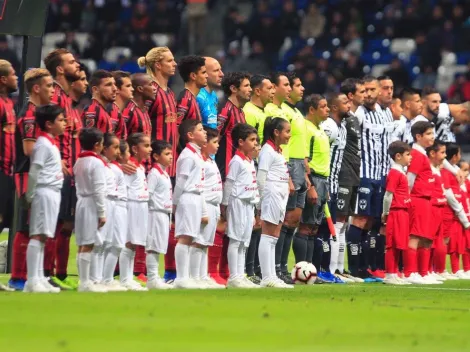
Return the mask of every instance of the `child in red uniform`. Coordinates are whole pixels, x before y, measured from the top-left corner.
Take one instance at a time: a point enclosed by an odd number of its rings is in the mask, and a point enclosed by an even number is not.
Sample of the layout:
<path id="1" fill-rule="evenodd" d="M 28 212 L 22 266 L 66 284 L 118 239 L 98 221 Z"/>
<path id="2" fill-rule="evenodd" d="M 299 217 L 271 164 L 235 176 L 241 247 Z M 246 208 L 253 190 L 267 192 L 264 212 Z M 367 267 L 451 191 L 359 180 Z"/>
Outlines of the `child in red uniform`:
<path id="1" fill-rule="evenodd" d="M 409 216 L 408 211 L 410 203 L 410 197 L 408 183 L 405 168 L 409 166 L 411 159 L 411 149 L 409 145 L 400 141 L 396 141 L 391 143 L 388 149 L 388 153 L 393 160 L 392 165 L 386 180 L 386 192 L 384 198 L 382 220 L 386 227 L 386 244 L 385 263 L 386 275 L 383 282 L 387 284 L 403 285 L 408 283 L 398 277 L 398 261 L 402 251 L 407 249 L 409 237 Z"/>
<path id="2" fill-rule="evenodd" d="M 465 184 L 461 185 L 463 198 L 462 204 L 468 220 L 470 217 L 470 178 L 469 180 L 470 165 L 468 162 L 462 161 L 459 166 L 460 166 L 460 170 L 464 173 L 465 177 Z M 464 235 L 465 251 L 462 257 L 463 265 L 463 271 L 467 279 L 470 279 L 470 229 L 464 229 Z"/>

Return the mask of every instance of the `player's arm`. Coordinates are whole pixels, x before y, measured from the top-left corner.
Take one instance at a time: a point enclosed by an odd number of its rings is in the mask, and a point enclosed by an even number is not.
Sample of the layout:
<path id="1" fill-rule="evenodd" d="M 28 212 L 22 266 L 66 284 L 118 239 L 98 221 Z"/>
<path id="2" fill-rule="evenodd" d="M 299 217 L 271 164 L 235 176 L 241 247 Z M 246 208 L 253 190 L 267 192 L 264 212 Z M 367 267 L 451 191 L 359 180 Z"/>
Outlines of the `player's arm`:
<path id="1" fill-rule="evenodd" d="M 179 126 L 182 122 L 184 120 L 188 119 L 189 106 L 189 102 L 187 99 L 183 98 L 178 102 L 177 109 L 177 125 Z"/>
<path id="2" fill-rule="evenodd" d="M 417 175 L 416 174 L 412 172 L 408 172 L 407 175 L 408 183 L 408 187 L 410 193 L 412 189 L 416 180 Z"/>
<path id="3" fill-rule="evenodd" d="M 465 124 L 470 122 L 470 102 L 464 102 L 466 103 L 458 104 L 448 104 L 448 109 L 449 107 L 450 114 L 454 119 L 455 122 L 461 124 Z"/>
<path id="4" fill-rule="evenodd" d="M 183 192 L 191 171 L 194 166 L 194 161 L 189 158 L 185 158 L 181 160 L 179 167 L 177 167 L 178 171 L 176 177 L 176 182 L 174 191 L 173 196 L 173 201 L 174 209 L 178 204 L 179 200 Z"/>
<path id="5" fill-rule="evenodd" d="M 448 204 L 454 212 L 455 214 L 458 218 L 460 222 L 464 227 L 466 229 L 470 228 L 470 223 L 462 205 L 456 198 L 454 193 L 451 188 L 448 188 L 444 190 L 444 194 L 446 198 Z"/>
<path id="6" fill-rule="evenodd" d="M 39 130 L 35 122 L 34 118 L 30 118 L 24 117 L 21 123 L 22 125 L 20 129 L 22 140 L 23 151 L 26 156 L 31 156 L 37 139 Z"/>
<path id="7" fill-rule="evenodd" d="M 47 148 L 44 146 L 40 146 L 42 147 L 37 148 L 32 155 L 31 160 L 31 164 L 29 172 L 28 181 L 28 188 L 26 194 L 26 199 L 28 203 L 31 203 L 36 191 L 37 181 L 38 181 L 38 177 L 45 164 L 48 154 Z"/>
<path id="8" fill-rule="evenodd" d="M 104 164 L 95 166 L 91 174 L 92 178 L 92 188 L 93 198 L 95 202 L 97 210 L 97 215 L 99 219 L 99 228 L 105 224 L 106 220 L 105 214 L 106 212 L 105 198 L 106 190 L 106 182 L 105 175 Z"/>
<path id="9" fill-rule="evenodd" d="M 149 193 L 149 207 L 152 206 L 152 207 L 156 205 L 153 202 L 153 195 L 155 194 L 157 187 L 158 183 L 158 179 L 154 172 L 152 171 L 151 170 L 148 174 L 147 179 L 147 189 Z"/>

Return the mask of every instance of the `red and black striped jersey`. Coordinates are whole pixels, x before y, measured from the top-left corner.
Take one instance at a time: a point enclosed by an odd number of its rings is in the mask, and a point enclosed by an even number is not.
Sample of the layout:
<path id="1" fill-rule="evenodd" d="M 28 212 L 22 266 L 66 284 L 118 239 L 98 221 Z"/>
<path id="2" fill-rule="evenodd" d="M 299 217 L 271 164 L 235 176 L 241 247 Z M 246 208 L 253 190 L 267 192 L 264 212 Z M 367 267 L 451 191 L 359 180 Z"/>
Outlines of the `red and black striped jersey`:
<path id="1" fill-rule="evenodd" d="M 54 81 L 54 93 L 50 103 L 60 106 L 65 111 L 66 127 L 63 134 L 57 137 L 59 142 L 59 147 L 61 154 L 62 160 L 64 160 L 70 172 L 72 172 L 73 165 L 71 160 L 72 152 L 72 135 L 74 130 L 75 120 L 78 120 L 78 118 L 75 111 L 72 107 L 72 100 L 62 87 L 58 83 Z"/>
<path id="2" fill-rule="evenodd" d="M 71 172 L 73 172 L 73 166 L 76 162 L 81 151 L 81 148 L 79 140 L 79 135 L 80 131 L 83 127 L 81 117 L 81 109 L 72 108 L 73 119 L 74 123 L 73 122 L 71 137 L 71 150 L 70 157 L 71 159 L 70 164 L 72 168 Z"/>
<path id="3" fill-rule="evenodd" d="M 127 140 L 128 133 L 127 130 L 124 117 L 122 115 L 118 106 L 114 103 L 112 104 L 111 105 L 111 110 L 109 114 L 110 116 L 113 132 L 119 139 L 122 139 Z"/>
<path id="4" fill-rule="evenodd" d="M 202 118 L 197 100 L 195 96 L 188 89 L 184 89 L 180 94 L 178 98 L 177 111 L 177 119 L 178 127 L 182 121 L 190 119 L 202 121 Z"/>
<path id="5" fill-rule="evenodd" d="M 83 110 L 82 117 L 83 124 L 86 128 L 90 128 L 94 127 L 99 129 L 104 133 L 113 133 L 113 124 L 110 115 L 104 106 L 103 106 L 96 100 L 92 98 L 92 103 Z M 117 127 L 117 120 L 116 125 Z"/>
<path id="6" fill-rule="evenodd" d="M 217 120 L 217 127 L 220 133 L 219 148 L 216 157 L 216 161 L 223 180 L 228 173 L 228 166 L 236 151 L 236 147 L 233 142 L 231 134 L 234 127 L 240 123 L 246 123 L 245 115 L 242 109 L 237 107 L 229 100 L 227 100 L 224 106 L 219 112 Z"/>
<path id="7" fill-rule="evenodd" d="M 9 97 L 0 97 L 0 124 L 1 128 L 0 133 L 0 169 L 5 175 L 12 176 L 15 162 L 15 157 L 16 153 L 15 148 L 16 114 L 14 110 L 14 103 Z"/>
<path id="8" fill-rule="evenodd" d="M 149 115 L 146 108 L 143 111 L 134 101 L 130 101 L 122 111 L 122 115 L 129 135 L 135 133 L 144 133 L 149 136 L 151 136 L 152 128 Z"/>
<path id="9" fill-rule="evenodd" d="M 173 178 L 176 174 L 176 162 L 178 139 L 177 114 L 177 104 L 174 92 L 169 87 L 165 90 L 154 81 L 153 83 L 156 90 L 156 99 L 150 104 L 149 111 L 149 116 L 151 124 L 151 140 L 164 140 L 172 145 L 173 156 L 173 165 L 167 169 L 167 173 Z"/>

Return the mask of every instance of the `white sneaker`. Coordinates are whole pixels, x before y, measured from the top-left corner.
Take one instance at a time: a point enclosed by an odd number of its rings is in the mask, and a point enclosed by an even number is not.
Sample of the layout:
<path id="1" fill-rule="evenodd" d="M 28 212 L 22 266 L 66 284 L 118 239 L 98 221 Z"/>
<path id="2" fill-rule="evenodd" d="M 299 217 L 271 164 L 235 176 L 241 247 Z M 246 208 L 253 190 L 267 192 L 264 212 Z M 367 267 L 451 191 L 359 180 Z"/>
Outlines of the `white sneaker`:
<path id="1" fill-rule="evenodd" d="M 98 285 L 92 282 L 93 281 L 87 281 L 89 282 L 80 283 L 80 284 L 78 287 L 78 292 L 84 292 L 101 293 L 105 293 L 109 292 L 101 285 Z"/>
<path id="2" fill-rule="evenodd" d="M 234 277 L 236 278 L 229 278 L 227 282 L 227 287 L 230 288 L 248 288 L 243 278 L 239 277 Z"/>
<path id="3" fill-rule="evenodd" d="M 132 279 L 130 280 L 125 282 L 121 282 L 121 285 L 125 287 L 127 290 L 132 291 L 148 291 L 148 289 L 147 288 L 142 286 L 138 283 Z"/>
<path id="4" fill-rule="evenodd" d="M 355 283 L 356 281 L 350 277 L 345 276 L 341 274 L 336 274 L 334 275 L 343 281 L 343 282 L 348 283 Z"/>
<path id="5" fill-rule="evenodd" d="M 193 281 L 195 280 L 187 279 L 175 279 L 173 285 L 174 288 L 177 289 L 200 289 L 200 287 Z"/>
<path id="6" fill-rule="evenodd" d="M 399 277 L 395 274 L 386 274 L 386 276 L 383 280 L 384 285 L 385 284 L 396 285 L 404 285 L 403 281 L 399 279 Z"/>
<path id="7" fill-rule="evenodd" d="M 260 286 L 252 282 L 245 276 L 243 276 L 242 279 L 246 287 L 246 288 L 253 289 L 259 289 L 260 287 Z"/>
<path id="8" fill-rule="evenodd" d="M 428 274 L 429 275 L 427 275 L 423 277 L 422 277 L 426 284 L 443 284 L 443 282 L 441 281 L 436 280 L 434 277 Z"/>
<path id="9" fill-rule="evenodd" d="M 217 282 L 208 276 L 200 280 L 203 281 L 205 283 L 208 289 L 224 289 L 227 287 L 224 285 L 218 284 Z"/>
<path id="10" fill-rule="evenodd" d="M 53 293 L 60 293 L 60 288 L 56 287 L 53 286 L 49 283 L 48 278 L 42 278 L 40 281 L 40 283 L 48 292 Z"/>
<path id="11" fill-rule="evenodd" d="M 51 292 L 38 281 L 34 282 L 26 281 L 23 292 L 28 293 L 48 293 Z"/>
<path id="12" fill-rule="evenodd" d="M 470 280 L 470 275 L 468 275 L 462 270 L 458 270 L 460 271 L 457 271 L 454 275 L 460 279 L 466 280 Z"/>
<path id="13" fill-rule="evenodd" d="M 285 283 L 281 280 L 276 277 L 277 278 L 267 278 L 262 280 L 260 285 L 261 287 L 272 288 L 292 289 L 295 287 L 293 285 L 289 285 Z"/>
<path id="14" fill-rule="evenodd" d="M 426 283 L 420 275 L 416 273 L 412 273 L 409 277 L 404 277 L 406 278 L 402 279 L 411 284 L 418 284 L 422 285 L 426 284 Z"/>
<path id="15" fill-rule="evenodd" d="M 446 271 L 442 272 L 444 273 L 438 274 L 441 276 L 447 279 L 448 280 L 459 280 L 459 278 L 453 274 L 450 273 Z"/>
<path id="16" fill-rule="evenodd" d="M 434 272 L 428 275 L 432 276 L 435 280 L 443 282 L 448 280 L 447 279 L 438 274 Z"/>
<path id="17" fill-rule="evenodd" d="M 121 285 L 119 281 L 114 280 L 110 282 L 105 282 L 101 283 L 101 287 L 102 286 L 109 292 L 123 292 L 128 291 L 128 289 L 122 285 Z"/>
<path id="18" fill-rule="evenodd" d="M 149 290 L 153 289 L 160 290 L 164 290 L 173 289 L 173 285 L 168 284 L 164 282 L 161 278 L 157 278 L 157 279 L 148 281 L 146 286 Z"/>
<path id="19" fill-rule="evenodd" d="M 353 275 L 347 274 L 342 274 L 340 275 L 351 280 L 356 283 L 364 283 L 364 280 L 362 278 L 351 276 Z"/>

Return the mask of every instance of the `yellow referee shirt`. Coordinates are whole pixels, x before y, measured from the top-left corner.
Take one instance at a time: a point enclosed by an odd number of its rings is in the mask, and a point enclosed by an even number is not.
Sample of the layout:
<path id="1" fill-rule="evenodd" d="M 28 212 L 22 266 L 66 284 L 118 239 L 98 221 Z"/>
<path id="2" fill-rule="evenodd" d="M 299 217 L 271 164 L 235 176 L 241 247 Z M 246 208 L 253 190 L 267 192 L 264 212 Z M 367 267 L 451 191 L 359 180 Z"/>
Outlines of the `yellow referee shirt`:
<path id="1" fill-rule="evenodd" d="M 285 101 L 281 106 L 287 117 L 291 125 L 291 137 L 289 143 L 289 158 L 302 159 L 308 157 L 308 153 L 306 151 L 306 138 L 305 136 L 306 132 L 305 121 L 304 117 L 300 111 L 293 105 Z"/>
<path id="2" fill-rule="evenodd" d="M 259 138 L 260 138 L 260 143 L 262 143 L 263 139 L 264 123 L 267 115 L 265 114 L 264 109 L 257 106 L 250 101 L 246 103 L 243 109 L 245 116 L 246 122 L 250 125 L 257 129 Z"/>
<path id="3" fill-rule="evenodd" d="M 330 147 L 329 138 L 321 126 L 318 127 L 308 120 L 305 120 L 306 132 L 306 145 L 308 153 L 309 165 L 311 172 L 323 176 L 328 177 L 330 174 Z"/>
<path id="4" fill-rule="evenodd" d="M 290 122 L 288 117 L 284 110 L 280 107 L 276 105 L 273 103 L 268 103 L 265 108 L 264 111 L 266 115 L 266 117 L 279 117 L 284 119 Z M 287 162 L 288 160 L 289 162 L 289 145 L 281 145 L 282 153 Z"/>

